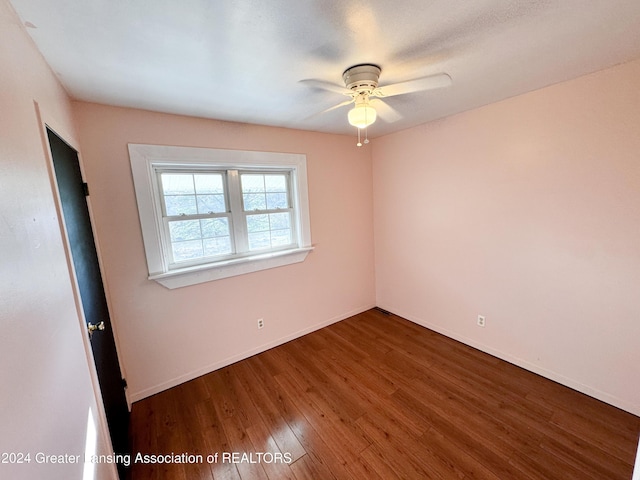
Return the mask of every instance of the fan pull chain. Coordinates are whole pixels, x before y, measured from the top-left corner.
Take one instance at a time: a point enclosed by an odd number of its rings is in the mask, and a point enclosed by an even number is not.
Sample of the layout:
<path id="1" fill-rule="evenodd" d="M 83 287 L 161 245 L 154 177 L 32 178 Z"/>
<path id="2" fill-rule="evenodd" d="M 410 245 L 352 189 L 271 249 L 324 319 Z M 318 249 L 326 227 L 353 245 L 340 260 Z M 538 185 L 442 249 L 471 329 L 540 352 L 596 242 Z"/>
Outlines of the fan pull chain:
<path id="1" fill-rule="evenodd" d="M 359 128 L 357 128 L 358 136 L 358 141 L 356 145 L 359 147 L 361 147 L 364 143 L 365 145 L 369 143 L 368 134 L 368 127 L 365 127 L 365 137 L 364 141 L 361 141 L 361 129 Z"/>

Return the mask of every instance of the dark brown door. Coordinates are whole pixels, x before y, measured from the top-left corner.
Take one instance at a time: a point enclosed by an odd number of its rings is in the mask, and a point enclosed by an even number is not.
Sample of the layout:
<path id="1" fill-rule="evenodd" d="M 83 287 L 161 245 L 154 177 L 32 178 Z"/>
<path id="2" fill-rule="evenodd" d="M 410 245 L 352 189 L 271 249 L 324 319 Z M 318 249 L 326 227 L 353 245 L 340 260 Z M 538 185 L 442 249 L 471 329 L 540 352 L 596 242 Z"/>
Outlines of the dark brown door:
<path id="1" fill-rule="evenodd" d="M 128 428 L 129 414 L 124 391 L 125 385 L 120 369 L 106 301 L 105 293 L 86 198 L 87 190 L 82 178 L 77 152 L 52 131 L 47 129 L 48 136 L 66 229 L 68 234 L 72 259 L 76 274 L 83 309 L 87 324 L 96 326 L 90 340 L 114 451 L 118 454 L 128 454 Z M 122 466 L 118 466 L 122 477 Z"/>

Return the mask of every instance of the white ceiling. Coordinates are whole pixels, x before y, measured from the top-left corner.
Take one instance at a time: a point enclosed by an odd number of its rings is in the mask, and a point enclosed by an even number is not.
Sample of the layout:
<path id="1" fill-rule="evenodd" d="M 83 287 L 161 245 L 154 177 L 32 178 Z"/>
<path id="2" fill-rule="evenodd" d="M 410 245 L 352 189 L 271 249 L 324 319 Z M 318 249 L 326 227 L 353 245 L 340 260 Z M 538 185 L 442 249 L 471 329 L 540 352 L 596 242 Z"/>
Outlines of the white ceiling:
<path id="1" fill-rule="evenodd" d="M 374 63 L 382 67 L 381 86 L 445 71 L 454 79 L 452 87 L 394 97 L 385 100 L 404 116 L 394 124 L 378 120 L 368 131 L 373 138 L 536 89 L 640 57 L 640 0 L 157 0 L 10 0 L 41 52 L 71 96 L 79 100 L 218 119 L 336 133 L 356 134 L 346 121 L 347 106 L 322 115 L 312 115 L 346 99 L 339 94 L 313 89 L 299 80 L 317 79 L 342 85 L 342 71 L 358 63 Z"/>

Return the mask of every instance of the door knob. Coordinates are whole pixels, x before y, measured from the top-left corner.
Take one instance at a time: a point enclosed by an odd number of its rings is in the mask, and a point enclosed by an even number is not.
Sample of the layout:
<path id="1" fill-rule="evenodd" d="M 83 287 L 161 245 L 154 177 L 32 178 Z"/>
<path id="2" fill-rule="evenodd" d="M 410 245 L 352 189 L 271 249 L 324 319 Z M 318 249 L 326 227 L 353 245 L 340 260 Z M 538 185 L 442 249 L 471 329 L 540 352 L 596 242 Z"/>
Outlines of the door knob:
<path id="1" fill-rule="evenodd" d="M 87 327 L 89 334 L 90 338 L 92 337 L 93 333 L 97 330 L 103 331 L 105 328 L 104 320 L 100 322 L 100 323 L 96 325 L 91 323 L 87 323 Z"/>

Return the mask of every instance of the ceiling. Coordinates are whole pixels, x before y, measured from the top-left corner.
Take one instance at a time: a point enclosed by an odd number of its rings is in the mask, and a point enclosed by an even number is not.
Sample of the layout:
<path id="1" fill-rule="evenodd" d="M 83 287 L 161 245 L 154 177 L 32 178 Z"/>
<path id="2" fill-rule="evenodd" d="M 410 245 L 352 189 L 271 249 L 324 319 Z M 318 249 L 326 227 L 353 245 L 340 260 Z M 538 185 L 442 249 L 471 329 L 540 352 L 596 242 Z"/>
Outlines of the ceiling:
<path id="1" fill-rule="evenodd" d="M 369 128 L 369 137 L 376 137 L 533 90 L 640 57 L 640 0 L 625 0 L 159 0 L 10 0 L 27 30 L 69 94 L 79 100 L 215 119 L 355 135 L 355 128 L 347 124 L 348 106 L 323 114 L 318 113 L 347 99 L 339 94 L 311 87 L 300 80 L 316 79 L 344 86 L 341 75 L 348 66 L 372 62 L 382 67 L 380 86 L 442 72 L 448 73 L 454 82 L 450 87 L 387 98 L 386 102 L 404 116 L 393 124 L 379 120 Z"/>

